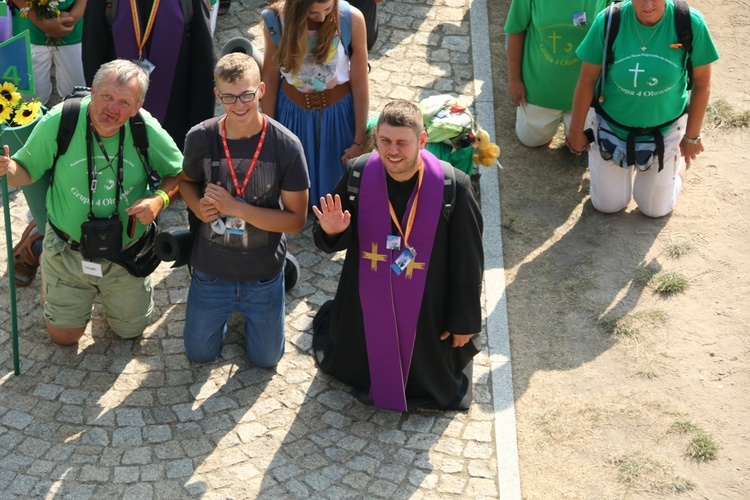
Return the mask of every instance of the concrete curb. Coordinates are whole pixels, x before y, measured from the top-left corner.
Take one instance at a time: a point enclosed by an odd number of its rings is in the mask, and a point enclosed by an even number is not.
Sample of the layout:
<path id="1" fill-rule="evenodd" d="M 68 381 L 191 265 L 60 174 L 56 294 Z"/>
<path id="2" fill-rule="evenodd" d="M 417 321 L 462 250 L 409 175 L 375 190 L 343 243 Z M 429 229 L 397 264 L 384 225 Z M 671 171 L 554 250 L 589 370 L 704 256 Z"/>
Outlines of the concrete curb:
<path id="1" fill-rule="evenodd" d="M 506 302 L 498 169 L 493 167 L 482 171 L 481 184 L 481 193 L 484 218 L 485 286 L 485 306 L 492 377 L 492 392 L 495 417 L 494 423 L 498 476 L 498 493 L 501 500 L 521 500 L 521 493 L 515 417 L 515 411 Z M 491 137 L 495 137 L 492 74 L 490 59 L 488 15 L 486 0 L 473 0 L 470 9 L 470 21 L 472 56 L 474 74 L 475 104 L 477 120 Z"/>

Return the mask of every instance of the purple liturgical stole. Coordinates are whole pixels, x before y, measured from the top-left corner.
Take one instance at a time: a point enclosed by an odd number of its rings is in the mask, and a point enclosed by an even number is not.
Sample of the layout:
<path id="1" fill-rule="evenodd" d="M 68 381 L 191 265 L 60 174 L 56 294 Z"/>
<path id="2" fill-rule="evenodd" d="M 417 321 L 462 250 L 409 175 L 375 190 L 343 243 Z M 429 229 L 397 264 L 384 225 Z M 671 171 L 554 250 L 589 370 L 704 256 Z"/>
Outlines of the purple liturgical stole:
<path id="1" fill-rule="evenodd" d="M 164 121 L 171 95 L 177 61 L 184 34 L 184 17 L 178 0 L 164 0 L 160 3 L 150 38 L 143 52 L 143 57 L 153 63 L 155 67 L 149 78 L 149 87 L 143 107 L 160 121 Z M 116 54 L 119 59 L 139 60 L 139 52 L 135 37 L 134 25 L 129 1 L 120 1 L 115 19 L 112 26 Z M 148 19 L 140 19 L 140 25 L 144 30 Z"/>
<path id="2" fill-rule="evenodd" d="M 404 249 L 403 239 L 399 250 L 386 249 L 386 237 L 393 234 L 389 210 L 385 168 L 376 152 L 368 161 L 363 171 L 358 206 L 358 236 L 360 245 L 359 268 L 359 293 L 362 306 L 371 384 L 370 398 L 376 406 L 407 412 L 405 391 L 413 350 L 417 326 L 434 239 L 442 208 L 444 184 L 443 168 L 435 156 L 421 149 L 420 153 L 424 163 L 424 173 L 418 200 L 416 214 L 408 243 L 416 252 L 416 259 L 399 275 L 390 267 Z M 417 190 L 415 186 L 400 225 L 404 230 Z"/>

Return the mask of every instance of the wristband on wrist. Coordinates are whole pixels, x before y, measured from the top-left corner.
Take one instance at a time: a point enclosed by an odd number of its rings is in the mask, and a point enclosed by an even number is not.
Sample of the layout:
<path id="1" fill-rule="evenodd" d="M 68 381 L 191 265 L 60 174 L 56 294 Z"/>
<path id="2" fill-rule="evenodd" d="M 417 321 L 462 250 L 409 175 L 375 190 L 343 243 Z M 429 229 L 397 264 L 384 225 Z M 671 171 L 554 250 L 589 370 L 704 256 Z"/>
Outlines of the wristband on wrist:
<path id="1" fill-rule="evenodd" d="M 154 193 L 162 198 L 164 204 L 164 208 L 168 208 L 170 201 L 170 199 L 168 195 L 165 191 L 161 190 L 156 190 Z"/>
<path id="2" fill-rule="evenodd" d="M 701 144 L 702 135 L 699 135 L 695 138 L 691 138 L 685 135 L 684 137 L 683 135 L 682 141 L 685 142 L 692 144 Z"/>

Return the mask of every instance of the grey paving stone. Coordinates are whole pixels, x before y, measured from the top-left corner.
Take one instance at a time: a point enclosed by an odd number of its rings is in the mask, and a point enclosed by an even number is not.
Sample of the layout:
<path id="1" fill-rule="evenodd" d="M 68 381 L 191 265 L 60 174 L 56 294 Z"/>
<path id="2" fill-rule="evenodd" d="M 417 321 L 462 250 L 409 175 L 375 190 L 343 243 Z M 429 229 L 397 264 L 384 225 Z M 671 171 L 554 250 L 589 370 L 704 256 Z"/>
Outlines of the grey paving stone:
<path id="1" fill-rule="evenodd" d="M 139 481 L 140 472 L 138 467 L 134 466 L 122 466 L 118 467 L 114 467 L 113 483 L 133 483 Z"/>
<path id="2" fill-rule="evenodd" d="M 10 410 L 5 414 L 0 422 L 4 425 L 11 428 L 19 430 L 23 430 L 33 422 L 33 418 L 27 413 L 15 410 Z"/>
<path id="3" fill-rule="evenodd" d="M 145 465 L 152 462 L 152 449 L 148 447 L 139 447 L 137 448 L 125 450 L 122 460 L 123 465 Z"/>
<path id="4" fill-rule="evenodd" d="M 123 427 L 123 428 L 114 429 L 112 437 L 112 447 L 121 447 L 123 446 L 134 447 L 142 446 L 143 442 L 143 430 L 139 427 Z"/>
<path id="5" fill-rule="evenodd" d="M 142 500 L 154 498 L 154 489 L 152 485 L 147 483 L 138 483 L 140 484 L 129 485 L 125 490 L 122 495 L 123 500 Z"/>

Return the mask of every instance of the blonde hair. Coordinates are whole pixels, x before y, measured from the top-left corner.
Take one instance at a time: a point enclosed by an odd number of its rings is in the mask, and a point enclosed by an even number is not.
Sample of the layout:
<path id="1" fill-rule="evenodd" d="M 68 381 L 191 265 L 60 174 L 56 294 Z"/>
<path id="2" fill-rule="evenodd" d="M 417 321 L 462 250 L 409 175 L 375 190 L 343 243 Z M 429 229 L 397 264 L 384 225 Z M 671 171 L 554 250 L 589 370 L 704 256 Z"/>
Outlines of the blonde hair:
<path id="1" fill-rule="evenodd" d="M 326 3 L 328 0 L 288 0 L 270 5 L 270 7 L 278 17 L 283 17 L 284 23 L 276 56 L 279 66 L 286 72 L 293 74 L 297 73 L 301 68 L 303 60 L 309 49 L 309 41 L 307 25 L 307 18 L 310 7 L 316 3 Z M 333 0 L 332 10 L 325 18 L 321 26 L 317 31 L 317 43 L 310 53 L 314 64 L 322 64 L 327 60 L 332 42 L 337 34 L 340 38 L 338 0 Z"/>
<path id="2" fill-rule="evenodd" d="M 229 83 L 233 83 L 242 79 L 247 75 L 254 79 L 260 80 L 260 74 L 258 66 L 255 60 L 247 54 L 236 52 L 230 53 L 222 57 L 217 63 L 214 72 L 214 78 L 215 82 L 222 81 Z"/>

